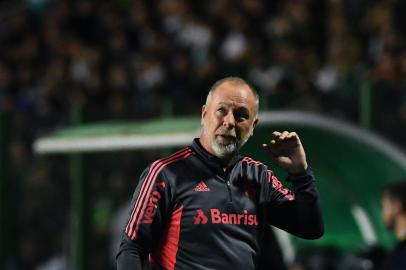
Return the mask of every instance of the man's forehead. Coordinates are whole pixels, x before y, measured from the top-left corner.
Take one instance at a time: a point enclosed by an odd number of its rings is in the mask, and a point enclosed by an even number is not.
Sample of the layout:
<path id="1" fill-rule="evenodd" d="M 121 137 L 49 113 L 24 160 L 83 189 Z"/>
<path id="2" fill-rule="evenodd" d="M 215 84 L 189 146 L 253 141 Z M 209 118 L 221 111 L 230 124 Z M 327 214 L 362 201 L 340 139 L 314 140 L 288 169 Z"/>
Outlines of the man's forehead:
<path id="1" fill-rule="evenodd" d="M 231 81 L 225 81 L 219 85 L 217 86 L 216 91 L 222 89 L 233 89 L 235 90 L 240 89 L 244 89 L 251 92 L 251 91 L 248 85 L 245 83 L 233 81 L 229 80 Z"/>
<path id="2" fill-rule="evenodd" d="M 225 81 L 227 82 L 224 82 L 215 89 L 213 94 L 213 98 L 218 102 L 234 102 L 232 101 L 241 102 L 248 102 L 246 103 L 254 102 L 254 104 L 256 99 L 255 97 L 248 85 L 246 84 L 231 82 Z"/>

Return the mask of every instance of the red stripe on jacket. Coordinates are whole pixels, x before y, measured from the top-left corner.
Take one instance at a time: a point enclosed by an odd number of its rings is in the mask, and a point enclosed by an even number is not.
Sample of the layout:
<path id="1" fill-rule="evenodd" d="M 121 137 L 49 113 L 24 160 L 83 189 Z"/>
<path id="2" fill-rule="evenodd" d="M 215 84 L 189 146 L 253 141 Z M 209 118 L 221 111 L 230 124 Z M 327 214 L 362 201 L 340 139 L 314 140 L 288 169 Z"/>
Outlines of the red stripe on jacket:
<path id="1" fill-rule="evenodd" d="M 293 193 L 289 190 L 283 187 L 282 183 L 276 177 L 271 170 L 266 170 L 267 180 L 272 183 L 273 188 L 275 189 L 282 194 L 286 198 L 289 200 L 294 200 L 295 197 Z M 248 157 L 244 157 L 241 162 L 245 162 L 248 164 L 253 164 L 259 167 L 263 166 L 265 169 L 266 165 L 261 162 L 253 160 L 252 158 Z"/>
<path id="2" fill-rule="evenodd" d="M 160 162 L 164 162 L 176 156 L 184 154 L 184 152 L 188 150 L 189 149 L 183 149 L 175 153 L 170 156 L 156 161 L 151 165 L 147 175 L 146 176 L 141 188 L 140 192 L 135 203 L 130 219 L 126 227 L 126 232 L 129 237 L 132 233 L 135 215 L 139 207 L 139 204 L 142 199 L 145 195 L 145 193 L 148 189 L 150 182 L 149 183 L 150 177 L 151 175 Z"/>
<path id="3" fill-rule="evenodd" d="M 163 236 L 162 241 L 155 251 L 151 257 L 151 261 L 152 265 L 157 264 L 165 269 L 170 270 L 175 269 L 176 259 L 179 243 L 180 229 L 182 212 L 184 207 L 180 207 L 172 213 L 167 229 Z"/>
<path id="4" fill-rule="evenodd" d="M 151 194 L 152 188 L 156 179 L 156 177 L 162 168 L 171 163 L 177 160 L 185 158 L 191 154 L 190 148 L 186 148 L 179 151 L 175 153 L 168 157 L 155 161 L 151 166 L 146 177 L 142 185 L 137 199 L 134 205 L 130 219 L 126 227 L 126 232 L 128 236 L 134 239 L 138 225 L 142 217 L 144 211 L 148 201 Z M 136 228 L 134 231 L 134 224 L 136 224 Z"/>
<path id="5" fill-rule="evenodd" d="M 148 191 L 149 196 L 148 197 L 150 196 L 152 190 L 153 184 L 155 181 L 157 176 L 162 169 L 167 165 L 176 161 L 189 157 L 192 153 L 193 152 L 189 151 L 182 156 L 171 160 L 164 164 L 163 164 L 158 168 L 157 169 L 152 181 L 153 182 Z M 131 238 L 132 240 L 135 238 L 145 210 L 148 204 L 149 198 L 146 200 L 145 200 L 143 205 L 139 216 L 140 218 L 137 219 L 136 227 Z"/>

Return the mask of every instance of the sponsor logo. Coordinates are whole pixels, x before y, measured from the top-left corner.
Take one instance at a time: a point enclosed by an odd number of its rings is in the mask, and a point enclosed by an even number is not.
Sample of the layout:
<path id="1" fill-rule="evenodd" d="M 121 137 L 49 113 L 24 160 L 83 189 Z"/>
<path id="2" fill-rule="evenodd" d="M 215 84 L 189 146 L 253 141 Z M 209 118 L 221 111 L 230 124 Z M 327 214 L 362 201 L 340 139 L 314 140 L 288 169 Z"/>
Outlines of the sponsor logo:
<path id="1" fill-rule="evenodd" d="M 195 191 L 200 192 L 206 192 L 210 191 L 210 189 L 202 180 L 194 189 Z"/>
<path id="2" fill-rule="evenodd" d="M 197 209 L 197 216 L 194 217 L 194 224 L 206 224 L 209 220 L 213 224 L 226 224 L 239 225 L 254 226 L 258 226 L 258 222 L 257 215 L 253 214 L 249 214 L 247 210 L 244 210 L 243 213 L 223 213 L 218 209 L 210 209 L 210 215 L 208 218 L 205 214 L 202 209 Z"/>
<path id="3" fill-rule="evenodd" d="M 145 210 L 144 215 L 141 223 L 148 224 L 152 223 L 154 217 L 156 213 L 156 210 L 158 206 L 157 204 L 161 197 L 161 195 L 158 191 L 154 191 L 151 196 L 148 202 L 147 208 Z"/>
<path id="4" fill-rule="evenodd" d="M 197 215 L 198 216 L 194 217 L 194 224 L 206 224 L 208 222 L 208 218 L 207 217 L 201 209 L 198 209 L 197 211 Z"/>

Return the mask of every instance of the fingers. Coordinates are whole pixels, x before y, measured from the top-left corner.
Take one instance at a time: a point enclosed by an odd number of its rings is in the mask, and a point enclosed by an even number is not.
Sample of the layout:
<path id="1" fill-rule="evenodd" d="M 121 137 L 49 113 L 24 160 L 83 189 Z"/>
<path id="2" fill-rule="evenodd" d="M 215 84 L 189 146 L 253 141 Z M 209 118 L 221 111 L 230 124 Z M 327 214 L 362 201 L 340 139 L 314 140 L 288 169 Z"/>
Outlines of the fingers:
<path id="1" fill-rule="evenodd" d="M 277 131 L 274 131 L 271 135 L 271 139 L 270 143 L 272 144 L 276 144 L 286 140 L 298 139 L 298 136 L 296 132 L 292 132 L 284 131 L 282 133 Z"/>
<path id="2" fill-rule="evenodd" d="M 263 149 L 268 153 L 271 160 L 275 162 L 283 168 L 287 169 L 290 173 L 300 172 L 307 169 L 307 165 L 305 153 L 299 137 L 296 132 L 282 131 L 284 132 L 274 131 L 271 135 L 270 141 L 268 143 L 262 144 Z"/>

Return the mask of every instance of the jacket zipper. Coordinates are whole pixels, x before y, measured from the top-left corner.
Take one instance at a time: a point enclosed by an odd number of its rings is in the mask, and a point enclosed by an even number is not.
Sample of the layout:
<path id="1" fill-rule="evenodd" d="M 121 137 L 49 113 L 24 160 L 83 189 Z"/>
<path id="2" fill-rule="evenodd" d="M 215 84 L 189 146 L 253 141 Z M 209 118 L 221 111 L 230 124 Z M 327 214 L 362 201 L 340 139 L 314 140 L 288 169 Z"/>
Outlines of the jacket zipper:
<path id="1" fill-rule="evenodd" d="M 228 191 L 229 197 L 229 202 L 230 202 L 234 201 L 232 199 L 231 187 L 231 184 L 229 180 L 227 180 L 226 183 Z"/>

